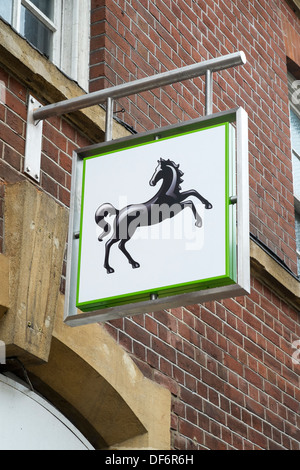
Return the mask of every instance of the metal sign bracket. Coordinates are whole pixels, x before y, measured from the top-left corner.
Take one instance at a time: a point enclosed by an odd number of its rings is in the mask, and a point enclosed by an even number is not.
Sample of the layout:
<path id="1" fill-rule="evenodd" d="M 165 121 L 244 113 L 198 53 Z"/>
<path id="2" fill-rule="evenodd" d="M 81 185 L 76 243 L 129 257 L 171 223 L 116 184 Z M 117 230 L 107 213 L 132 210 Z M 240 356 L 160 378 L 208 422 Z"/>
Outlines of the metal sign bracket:
<path id="1" fill-rule="evenodd" d="M 42 107 L 42 104 L 36 100 L 31 94 L 28 101 L 27 128 L 26 139 L 25 152 L 24 173 L 34 179 L 35 181 L 40 182 L 40 174 L 41 158 L 42 142 L 43 124 L 43 120 L 35 120 L 33 115 L 34 111 Z"/>
<path id="2" fill-rule="evenodd" d="M 106 115 L 105 142 L 112 140 L 113 106 L 114 100 L 175 83 L 205 75 L 206 79 L 205 102 L 205 116 L 212 115 L 213 73 L 219 71 L 233 67 L 246 64 L 246 57 L 244 52 L 236 52 L 219 57 L 154 75 L 80 96 L 59 102 L 43 106 L 33 96 L 29 96 L 27 124 L 27 130 L 24 172 L 36 181 L 40 183 L 40 173 L 42 140 L 43 120 L 53 116 L 57 116 L 80 110 L 95 105 L 106 103 Z"/>

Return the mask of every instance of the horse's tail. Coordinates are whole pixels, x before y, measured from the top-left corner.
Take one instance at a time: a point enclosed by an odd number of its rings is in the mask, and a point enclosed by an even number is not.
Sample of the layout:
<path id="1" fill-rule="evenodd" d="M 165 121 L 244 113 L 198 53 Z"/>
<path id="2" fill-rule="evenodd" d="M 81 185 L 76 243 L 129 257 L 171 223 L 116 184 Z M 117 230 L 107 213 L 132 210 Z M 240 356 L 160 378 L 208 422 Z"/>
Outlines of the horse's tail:
<path id="1" fill-rule="evenodd" d="M 96 210 L 95 215 L 95 221 L 97 225 L 103 229 L 103 232 L 99 235 L 98 240 L 102 241 L 105 236 L 109 234 L 111 227 L 110 223 L 105 220 L 107 216 L 112 215 L 117 215 L 119 211 L 111 204 L 109 203 L 104 203 Z"/>

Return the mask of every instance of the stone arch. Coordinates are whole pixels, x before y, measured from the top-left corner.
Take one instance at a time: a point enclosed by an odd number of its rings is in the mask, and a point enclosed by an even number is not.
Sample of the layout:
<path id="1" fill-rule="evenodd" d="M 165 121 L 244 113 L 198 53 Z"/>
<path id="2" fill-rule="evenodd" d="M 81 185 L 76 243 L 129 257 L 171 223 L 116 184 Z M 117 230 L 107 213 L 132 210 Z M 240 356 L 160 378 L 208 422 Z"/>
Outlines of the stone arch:
<path id="1" fill-rule="evenodd" d="M 104 327 L 98 324 L 72 328 L 63 323 L 63 296 L 61 296 L 52 339 L 49 358 L 46 363 L 39 365 L 28 365 L 27 369 L 34 387 L 63 413 L 85 436 L 96 449 L 118 448 L 127 449 L 170 449 L 170 395 L 169 391 L 145 378 L 126 352 L 121 348 L 107 332 Z"/>

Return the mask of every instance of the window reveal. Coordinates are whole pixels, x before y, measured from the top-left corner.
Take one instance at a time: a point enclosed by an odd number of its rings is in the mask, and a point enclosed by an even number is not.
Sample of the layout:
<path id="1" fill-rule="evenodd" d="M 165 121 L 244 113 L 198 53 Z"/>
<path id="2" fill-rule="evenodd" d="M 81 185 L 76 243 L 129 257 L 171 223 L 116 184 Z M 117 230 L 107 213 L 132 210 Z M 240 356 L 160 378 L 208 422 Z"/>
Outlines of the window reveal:
<path id="1" fill-rule="evenodd" d="M 295 99 L 294 92 L 292 95 L 292 90 L 294 90 L 293 84 L 297 83 L 296 82 L 293 76 L 289 76 L 290 93 L 291 97 L 290 102 L 290 117 L 291 135 L 292 153 L 293 169 L 294 191 L 295 217 L 296 241 L 297 253 L 298 275 L 300 275 L 300 109 L 298 99 Z"/>

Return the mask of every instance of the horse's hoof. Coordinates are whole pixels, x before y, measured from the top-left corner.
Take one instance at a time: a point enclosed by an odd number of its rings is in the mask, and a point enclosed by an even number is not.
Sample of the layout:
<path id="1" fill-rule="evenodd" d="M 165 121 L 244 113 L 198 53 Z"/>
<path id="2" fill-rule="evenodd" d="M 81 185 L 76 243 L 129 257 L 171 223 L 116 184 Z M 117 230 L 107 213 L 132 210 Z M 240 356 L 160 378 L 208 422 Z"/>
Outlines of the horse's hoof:
<path id="1" fill-rule="evenodd" d="M 202 226 L 202 221 L 198 222 L 196 222 L 195 225 L 196 227 L 201 228 Z"/>
<path id="2" fill-rule="evenodd" d="M 114 269 L 110 267 L 108 267 L 107 269 L 106 267 L 107 273 L 107 274 L 114 273 Z"/>
<path id="3" fill-rule="evenodd" d="M 212 209 L 212 207 L 213 207 L 211 203 L 207 203 L 205 206 L 206 209 Z"/>
<path id="4" fill-rule="evenodd" d="M 140 267 L 140 264 L 136 262 L 135 262 L 133 263 L 132 264 L 132 268 L 135 269 Z"/>

